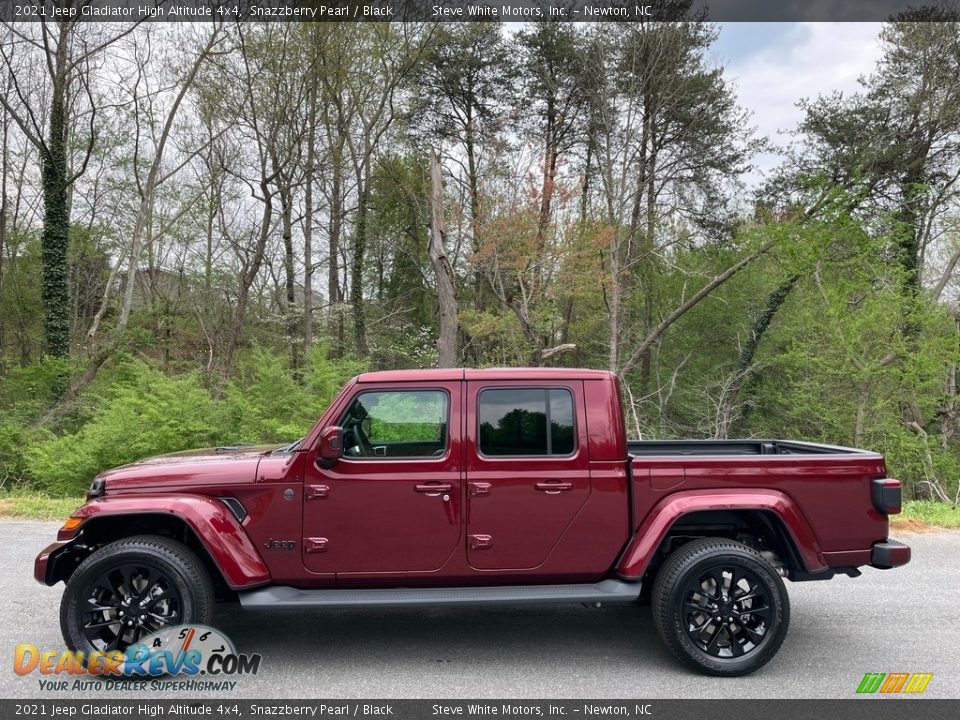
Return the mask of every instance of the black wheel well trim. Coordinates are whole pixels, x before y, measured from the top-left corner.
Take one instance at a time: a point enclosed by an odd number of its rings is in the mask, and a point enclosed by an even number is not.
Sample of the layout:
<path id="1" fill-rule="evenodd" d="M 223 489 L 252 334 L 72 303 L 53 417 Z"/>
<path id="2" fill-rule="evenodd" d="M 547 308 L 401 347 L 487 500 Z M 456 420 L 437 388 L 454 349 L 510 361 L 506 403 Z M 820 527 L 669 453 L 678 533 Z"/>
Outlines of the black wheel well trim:
<path id="1" fill-rule="evenodd" d="M 154 535 L 171 538 L 179 541 L 195 552 L 210 573 L 215 586 L 230 587 L 201 537 L 185 519 L 171 510 L 150 510 L 101 514 L 90 518 L 83 523 L 76 536 L 50 556 L 46 580 L 48 585 L 53 585 L 61 580 L 67 582 L 82 560 L 100 547 L 114 541 L 138 535 Z"/>
<path id="2" fill-rule="evenodd" d="M 745 507 L 735 508 L 693 509 L 678 516 L 668 528 L 649 563 L 643 577 L 653 578 L 667 555 L 685 542 L 674 543 L 675 539 L 688 537 L 690 542 L 697 539 L 714 537 L 738 540 L 744 530 L 758 534 L 757 541 L 765 537 L 767 541 L 758 547 L 744 542 L 755 550 L 768 549 L 775 553 L 789 574 L 806 575 L 807 569 L 798 550 L 795 539 L 783 519 L 773 510 L 765 508 Z"/>

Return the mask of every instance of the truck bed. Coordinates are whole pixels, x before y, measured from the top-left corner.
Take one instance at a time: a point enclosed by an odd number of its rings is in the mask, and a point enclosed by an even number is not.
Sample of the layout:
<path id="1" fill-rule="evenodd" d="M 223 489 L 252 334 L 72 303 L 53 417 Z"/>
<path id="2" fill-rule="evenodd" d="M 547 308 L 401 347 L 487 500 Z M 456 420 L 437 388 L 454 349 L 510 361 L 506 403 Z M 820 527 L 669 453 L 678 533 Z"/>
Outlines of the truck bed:
<path id="1" fill-rule="evenodd" d="M 642 441 L 630 440 L 627 444 L 629 454 L 634 457 L 717 456 L 789 455 L 846 455 L 873 454 L 868 451 L 845 447 L 796 441 L 776 440 L 738 440 L 662 440 Z"/>
<path id="2" fill-rule="evenodd" d="M 674 494 L 708 495 L 715 490 L 719 493 L 775 490 L 796 504 L 811 529 L 810 534 L 827 564 L 845 564 L 847 551 L 859 550 L 851 564 L 868 564 L 871 543 L 887 539 L 887 517 L 871 507 L 871 483 L 874 478 L 884 478 L 886 471 L 882 456 L 874 452 L 807 442 L 759 439 L 725 440 L 627 441 L 633 487 L 632 502 L 634 526 L 637 530 L 657 505 Z M 864 512 L 851 513 L 850 508 L 870 508 Z"/>

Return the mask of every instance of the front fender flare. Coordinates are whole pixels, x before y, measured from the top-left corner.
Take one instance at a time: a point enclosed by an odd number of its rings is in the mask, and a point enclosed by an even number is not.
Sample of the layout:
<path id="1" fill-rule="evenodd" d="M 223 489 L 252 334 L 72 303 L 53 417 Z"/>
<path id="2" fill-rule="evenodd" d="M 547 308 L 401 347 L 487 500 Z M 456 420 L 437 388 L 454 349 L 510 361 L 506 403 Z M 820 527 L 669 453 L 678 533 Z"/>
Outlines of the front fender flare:
<path id="1" fill-rule="evenodd" d="M 140 494 L 133 496 L 105 497 L 90 501 L 73 513 L 73 517 L 81 518 L 83 522 L 74 531 L 58 533 L 59 542 L 72 540 L 97 518 L 144 515 L 171 515 L 183 521 L 194 533 L 220 571 L 227 584 L 234 589 L 247 588 L 267 583 L 271 579 L 269 571 L 241 524 L 225 504 L 213 498 L 199 495 L 181 494 L 174 496 L 158 494 Z"/>
<path id="2" fill-rule="evenodd" d="M 760 510 L 774 513 L 781 520 L 791 536 L 807 572 L 814 572 L 826 568 L 820 546 L 808 522 L 792 499 L 784 493 L 775 490 L 717 489 L 676 492 L 664 498 L 646 516 L 622 554 L 616 566 L 617 575 L 627 579 L 639 579 L 644 575 L 658 548 L 677 519 L 692 512 L 715 510 Z"/>

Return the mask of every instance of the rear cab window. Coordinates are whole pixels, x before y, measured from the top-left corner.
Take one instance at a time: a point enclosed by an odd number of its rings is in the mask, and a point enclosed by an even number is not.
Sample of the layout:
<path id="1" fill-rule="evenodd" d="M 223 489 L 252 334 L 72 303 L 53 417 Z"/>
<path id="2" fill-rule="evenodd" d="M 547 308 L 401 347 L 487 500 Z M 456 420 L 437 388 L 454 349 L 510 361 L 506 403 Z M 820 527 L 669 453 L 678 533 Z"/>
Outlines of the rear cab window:
<path id="1" fill-rule="evenodd" d="M 478 431 L 478 450 L 481 455 L 489 457 L 547 456 L 570 456 L 575 452 L 577 443 L 574 402 L 573 394 L 566 388 L 495 388 L 480 390 L 477 403 Z"/>

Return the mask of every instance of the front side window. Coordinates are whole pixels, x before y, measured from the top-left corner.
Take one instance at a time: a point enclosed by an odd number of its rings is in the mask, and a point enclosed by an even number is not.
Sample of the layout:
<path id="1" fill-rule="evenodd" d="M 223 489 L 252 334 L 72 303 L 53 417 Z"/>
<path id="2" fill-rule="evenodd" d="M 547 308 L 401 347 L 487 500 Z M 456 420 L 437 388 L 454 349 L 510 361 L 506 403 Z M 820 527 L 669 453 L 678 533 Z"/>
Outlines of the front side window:
<path id="1" fill-rule="evenodd" d="M 411 458 L 442 457 L 446 452 L 448 437 L 448 398 L 445 392 L 437 390 L 411 390 L 407 391 L 374 391 L 361 393 L 353 401 L 340 422 L 344 435 L 344 453 L 345 457 L 370 458 Z"/>
<path id="2" fill-rule="evenodd" d="M 480 393 L 478 401 L 479 439 L 480 453 L 489 456 L 523 456 L 568 455 L 574 453 L 575 445 L 573 398 L 569 390 L 540 388 L 487 389 Z"/>

